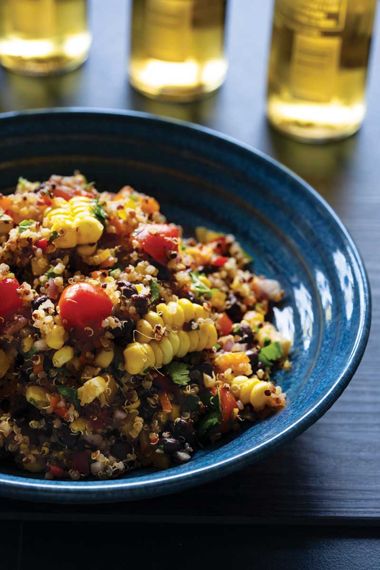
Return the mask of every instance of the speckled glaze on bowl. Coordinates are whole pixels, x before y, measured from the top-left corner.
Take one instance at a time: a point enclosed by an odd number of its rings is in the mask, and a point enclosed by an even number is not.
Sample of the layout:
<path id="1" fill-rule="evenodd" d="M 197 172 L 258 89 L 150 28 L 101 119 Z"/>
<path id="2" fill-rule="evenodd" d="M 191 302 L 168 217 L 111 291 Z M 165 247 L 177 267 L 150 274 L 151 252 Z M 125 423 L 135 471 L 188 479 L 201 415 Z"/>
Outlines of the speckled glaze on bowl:
<path id="1" fill-rule="evenodd" d="M 356 247 L 342 224 L 331 209 L 315 191 L 288 170 L 257 151 L 203 128 L 163 120 L 139 113 L 88 111 L 71 109 L 2 115 L 0 119 L 0 192 L 11 191 L 19 176 L 42 180 L 52 173 L 70 174 L 77 168 L 102 189 L 115 189 L 127 183 L 158 197 L 167 216 L 189 231 L 198 224 L 236 234 L 242 244 L 254 257 L 256 270 L 280 280 L 287 295 L 281 307 L 275 310 L 275 319 L 280 329 L 294 336 L 293 367 L 290 373 L 282 373 L 276 378 L 288 393 L 288 406 L 284 411 L 250 428 L 233 439 L 223 442 L 217 447 L 199 451 L 189 463 L 160 472 L 138 471 L 121 479 L 106 481 L 48 481 L 0 466 L 0 495 L 49 502 L 105 502 L 140 499 L 178 491 L 227 474 L 272 452 L 315 422 L 337 399 L 355 372 L 364 351 L 370 329 L 370 295 L 366 273 Z"/>

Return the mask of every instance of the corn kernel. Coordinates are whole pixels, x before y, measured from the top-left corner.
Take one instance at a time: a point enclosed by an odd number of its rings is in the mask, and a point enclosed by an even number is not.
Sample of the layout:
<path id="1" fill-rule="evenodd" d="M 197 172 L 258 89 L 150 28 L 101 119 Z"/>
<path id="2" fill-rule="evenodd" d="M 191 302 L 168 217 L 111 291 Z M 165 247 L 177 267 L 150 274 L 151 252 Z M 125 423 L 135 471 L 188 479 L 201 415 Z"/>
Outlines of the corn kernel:
<path id="1" fill-rule="evenodd" d="M 102 349 L 97 355 L 94 362 L 96 366 L 103 368 L 107 368 L 112 363 L 114 356 L 114 351 L 113 349 L 107 350 Z"/>
<path id="2" fill-rule="evenodd" d="M 87 421 L 83 418 L 77 418 L 70 424 L 70 428 L 73 433 L 86 433 L 88 429 L 88 425 Z"/>
<path id="3" fill-rule="evenodd" d="M 47 344 L 50 348 L 58 350 L 63 347 L 64 343 L 65 335 L 65 330 L 63 326 L 54 324 L 52 329 L 47 335 L 45 340 Z"/>
<path id="4" fill-rule="evenodd" d="M 86 381 L 77 391 L 81 406 L 87 405 L 97 398 L 107 390 L 107 383 L 103 377 L 97 376 Z"/>
<path id="5" fill-rule="evenodd" d="M 28 336 L 24 338 L 23 337 L 21 345 L 22 351 L 22 352 L 26 353 L 30 351 L 33 345 L 33 340 L 32 336 Z"/>
<path id="6" fill-rule="evenodd" d="M 50 407 L 50 401 L 49 396 L 47 391 L 39 386 L 33 385 L 27 387 L 25 395 L 27 401 L 39 409 L 44 409 Z"/>
<path id="7" fill-rule="evenodd" d="M 63 346 L 63 347 L 55 352 L 52 358 L 53 365 L 57 368 L 61 368 L 61 367 L 72 359 L 74 355 L 74 349 L 70 346 Z"/>

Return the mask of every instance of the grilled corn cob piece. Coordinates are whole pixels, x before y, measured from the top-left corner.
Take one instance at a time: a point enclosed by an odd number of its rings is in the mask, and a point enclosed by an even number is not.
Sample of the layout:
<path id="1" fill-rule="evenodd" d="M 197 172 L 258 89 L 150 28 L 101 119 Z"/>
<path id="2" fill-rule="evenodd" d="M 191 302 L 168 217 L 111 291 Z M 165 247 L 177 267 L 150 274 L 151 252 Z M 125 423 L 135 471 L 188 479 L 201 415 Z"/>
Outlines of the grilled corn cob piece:
<path id="1" fill-rule="evenodd" d="M 261 411 L 266 407 L 279 408 L 283 406 L 285 401 L 284 395 L 280 387 L 276 387 L 273 383 L 261 380 L 256 376 L 249 377 L 241 375 L 234 378 L 231 384 L 231 390 L 233 393 L 244 405 L 251 404 L 255 411 Z"/>
<path id="2" fill-rule="evenodd" d="M 183 298 L 175 302 L 161 303 L 156 307 L 156 311 L 150 311 L 141 319 L 137 322 L 137 334 L 136 341 L 143 343 L 148 343 L 155 338 L 156 326 L 165 327 L 169 330 L 181 330 L 185 322 L 193 320 L 204 319 L 208 317 L 208 311 L 201 305 L 194 303 L 187 299 Z"/>
<path id="3" fill-rule="evenodd" d="M 128 373 L 133 374 L 140 374 L 146 369 L 154 367 L 159 368 L 169 363 L 176 357 L 183 357 L 189 352 L 201 351 L 205 349 L 210 349 L 217 342 L 217 332 L 214 323 L 210 320 L 202 321 L 198 330 L 190 331 L 171 331 L 164 339 L 159 342 L 155 341 L 148 343 L 135 342 L 131 343 L 125 348 L 124 353 L 125 368 Z"/>
<path id="4" fill-rule="evenodd" d="M 82 196 L 77 196 L 67 201 L 60 199 L 56 199 L 56 206 L 48 209 L 45 214 L 43 222 L 44 226 L 59 234 L 58 238 L 54 240 L 55 245 L 60 248 L 71 248 L 79 245 L 83 245 L 95 243 L 99 240 L 103 232 L 103 225 L 96 217 L 94 213 L 95 203 L 93 199 Z"/>

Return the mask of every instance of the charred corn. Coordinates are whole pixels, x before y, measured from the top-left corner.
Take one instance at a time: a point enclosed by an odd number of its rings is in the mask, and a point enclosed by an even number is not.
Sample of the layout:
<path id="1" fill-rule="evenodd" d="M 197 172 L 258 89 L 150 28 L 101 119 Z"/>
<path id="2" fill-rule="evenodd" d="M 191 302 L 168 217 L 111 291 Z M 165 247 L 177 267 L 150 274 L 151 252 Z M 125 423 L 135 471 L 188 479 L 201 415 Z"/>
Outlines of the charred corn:
<path id="1" fill-rule="evenodd" d="M 55 245 L 60 248 L 71 248 L 79 245 L 83 245 L 95 243 L 99 240 L 103 232 L 103 225 L 96 217 L 94 213 L 95 203 L 93 199 L 82 196 L 77 196 L 67 201 L 60 199 L 55 199 L 56 205 L 46 211 L 44 218 L 43 225 L 51 229 L 52 232 L 57 232 L 58 236 L 54 241 Z"/>
<path id="2" fill-rule="evenodd" d="M 140 374 L 145 370 L 153 367 L 158 368 L 170 363 L 176 357 L 183 357 L 189 352 L 194 352 L 212 348 L 217 340 L 217 332 L 214 323 L 210 320 L 204 320 L 200 325 L 199 330 L 189 331 L 171 331 L 161 342 L 153 341 L 149 343 L 133 342 L 128 345 L 124 351 L 124 361 L 126 371 L 131 374 Z"/>

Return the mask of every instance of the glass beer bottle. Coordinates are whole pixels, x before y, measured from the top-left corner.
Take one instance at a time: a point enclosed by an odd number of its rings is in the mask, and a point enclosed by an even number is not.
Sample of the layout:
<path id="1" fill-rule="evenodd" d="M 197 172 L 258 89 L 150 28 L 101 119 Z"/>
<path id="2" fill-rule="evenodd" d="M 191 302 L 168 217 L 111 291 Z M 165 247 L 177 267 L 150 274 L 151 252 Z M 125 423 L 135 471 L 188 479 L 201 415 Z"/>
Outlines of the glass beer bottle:
<path id="1" fill-rule="evenodd" d="M 164 100 L 187 101 L 195 99 L 218 88 L 224 80 L 227 68 L 227 63 L 224 51 L 226 0 L 133 0 L 130 61 L 129 74 L 131 85 L 147 96 Z"/>
<path id="2" fill-rule="evenodd" d="M 324 141 L 346 137 L 357 131 L 362 123 L 366 110 L 365 95 L 368 62 L 376 4 L 376 0 L 276 0 L 275 7 L 269 68 L 267 112 L 270 123 L 281 131 L 304 141 Z"/>
<path id="3" fill-rule="evenodd" d="M 6 68 L 16 72 L 33 75 L 42 75 L 74 69 L 80 65 L 86 60 L 91 41 L 91 37 L 87 25 L 87 0 L 0 0 L 0 63 Z"/>

